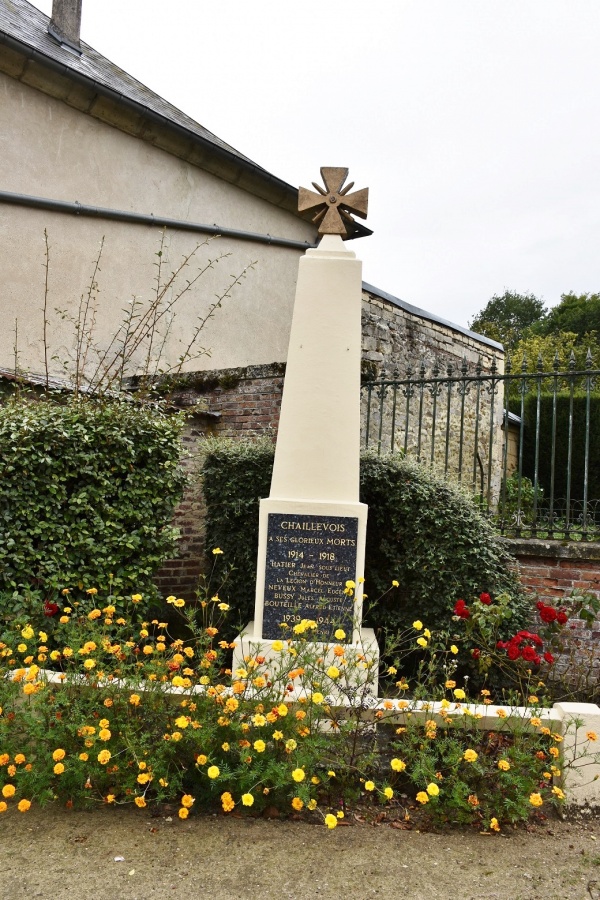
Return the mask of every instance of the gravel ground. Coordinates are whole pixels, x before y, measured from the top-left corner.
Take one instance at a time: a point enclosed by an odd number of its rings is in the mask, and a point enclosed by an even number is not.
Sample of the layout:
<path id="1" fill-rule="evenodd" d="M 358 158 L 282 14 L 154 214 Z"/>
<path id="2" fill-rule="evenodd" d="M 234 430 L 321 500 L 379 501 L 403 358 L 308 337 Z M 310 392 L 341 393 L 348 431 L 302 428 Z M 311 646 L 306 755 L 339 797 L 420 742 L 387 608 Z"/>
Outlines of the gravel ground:
<path id="1" fill-rule="evenodd" d="M 332 831 L 300 821 L 282 821 L 226 816 L 194 816 L 184 822 L 165 812 L 153 819 L 147 812 L 131 808 L 75 811 L 52 807 L 23 814 L 14 811 L 2 816 L 0 839 L 0 900 L 65 900 L 80 896 L 90 900 L 144 900 L 169 897 L 220 900 L 270 900 L 276 898 L 336 900 L 396 899 L 422 900 L 506 900 L 600 900 L 600 820 L 590 816 L 554 821 L 499 835 L 459 832 L 438 834 L 407 830 L 387 822 L 366 824 L 352 820 Z"/>

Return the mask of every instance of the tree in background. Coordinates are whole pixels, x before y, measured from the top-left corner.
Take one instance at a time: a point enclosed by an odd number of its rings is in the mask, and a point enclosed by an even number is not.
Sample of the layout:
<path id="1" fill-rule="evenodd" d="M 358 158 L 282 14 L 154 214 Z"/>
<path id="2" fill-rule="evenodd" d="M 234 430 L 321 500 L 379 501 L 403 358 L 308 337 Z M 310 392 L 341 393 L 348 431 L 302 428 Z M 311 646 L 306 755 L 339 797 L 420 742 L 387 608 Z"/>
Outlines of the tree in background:
<path id="1" fill-rule="evenodd" d="M 587 293 L 579 295 L 571 293 L 562 294 L 560 303 L 548 311 L 539 325 L 539 332 L 546 335 L 561 332 L 572 332 L 582 339 L 584 344 L 591 332 L 600 333 L 600 293 Z"/>
<path id="2" fill-rule="evenodd" d="M 503 295 L 494 295 L 483 309 L 474 318 L 468 325 L 472 330 L 502 343 L 507 351 L 511 351 L 525 335 L 531 327 L 543 320 L 546 314 L 546 308 L 543 302 L 532 294 L 520 294 L 515 291 L 506 290 Z"/>

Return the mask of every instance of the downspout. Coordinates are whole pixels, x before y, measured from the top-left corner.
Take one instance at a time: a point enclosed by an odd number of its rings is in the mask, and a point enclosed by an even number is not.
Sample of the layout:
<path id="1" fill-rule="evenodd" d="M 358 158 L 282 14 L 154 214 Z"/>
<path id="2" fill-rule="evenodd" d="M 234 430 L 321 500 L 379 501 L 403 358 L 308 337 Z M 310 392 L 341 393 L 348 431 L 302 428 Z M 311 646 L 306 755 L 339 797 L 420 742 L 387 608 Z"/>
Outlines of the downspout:
<path id="1" fill-rule="evenodd" d="M 302 241 L 224 227 L 198 223 L 166 217 L 88 205 L 77 202 L 70 202 L 4 191 L 0 191 L 0 202 L 13 205 L 55 212 L 157 227 L 230 237 L 235 239 L 301 250 L 317 247 L 307 241 Z"/>

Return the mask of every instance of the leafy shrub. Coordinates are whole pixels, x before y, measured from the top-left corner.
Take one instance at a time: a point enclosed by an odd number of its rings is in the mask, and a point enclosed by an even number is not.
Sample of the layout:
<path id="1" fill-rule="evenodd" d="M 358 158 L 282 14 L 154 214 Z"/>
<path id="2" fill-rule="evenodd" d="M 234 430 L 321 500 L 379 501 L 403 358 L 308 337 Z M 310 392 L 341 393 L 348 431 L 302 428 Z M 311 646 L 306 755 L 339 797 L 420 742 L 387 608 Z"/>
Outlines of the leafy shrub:
<path id="1" fill-rule="evenodd" d="M 33 590 L 46 600 L 66 588 L 76 592 L 91 588 L 110 589 L 113 594 L 142 591 L 146 600 L 156 594 L 151 581 L 158 567 L 172 552 L 175 532 L 170 523 L 175 505 L 181 497 L 184 476 L 179 466 L 182 419 L 152 408 L 116 401 L 73 400 L 62 404 L 44 400 L 35 402 L 15 398 L 0 409 L 0 594 L 19 602 L 19 596 Z"/>
<path id="2" fill-rule="evenodd" d="M 487 591 L 494 595 L 509 592 L 515 599 L 515 623 L 524 622 L 526 603 L 511 567 L 512 561 L 488 522 L 471 499 L 461 490 L 436 476 L 427 468 L 396 455 L 380 456 L 366 452 L 361 458 L 361 500 L 369 505 L 366 554 L 366 579 L 369 597 L 373 599 L 387 592 L 379 602 L 366 607 L 365 622 L 393 631 L 406 627 L 417 617 L 432 623 L 445 617 L 457 599 Z M 207 545 L 223 548 L 226 560 L 236 566 L 228 585 L 227 598 L 235 608 L 243 625 L 254 617 L 254 580 L 247 577 L 255 568 L 258 537 L 258 499 L 268 496 L 274 452 L 271 442 L 244 443 L 215 441 L 209 447 L 203 471 L 205 497 L 207 505 Z M 391 577 L 400 583 L 397 589 L 388 591 Z"/>

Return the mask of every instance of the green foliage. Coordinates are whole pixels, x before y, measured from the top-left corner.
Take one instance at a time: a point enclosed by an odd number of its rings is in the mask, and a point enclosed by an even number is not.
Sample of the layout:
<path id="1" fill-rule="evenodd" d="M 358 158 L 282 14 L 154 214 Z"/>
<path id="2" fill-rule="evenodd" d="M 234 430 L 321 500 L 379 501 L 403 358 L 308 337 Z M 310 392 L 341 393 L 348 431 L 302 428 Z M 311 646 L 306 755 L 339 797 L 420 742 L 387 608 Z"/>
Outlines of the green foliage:
<path id="1" fill-rule="evenodd" d="M 446 617 L 449 609 L 458 599 L 485 591 L 495 596 L 506 591 L 513 597 L 515 622 L 524 621 L 527 605 L 509 556 L 490 524 L 470 497 L 457 487 L 437 476 L 429 469 L 399 455 L 379 456 L 365 452 L 361 467 L 361 499 L 369 505 L 366 554 L 368 594 L 374 598 L 384 593 L 392 576 L 400 585 L 397 590 L 387 594 L 376 607 L 369 610 L 369 621 L 393 630 L 405 626 L 417 616 L 427 622 L 437 622 Z"/>
<path id="2" fill-rule="evenodd" d="M 259 500 L 269 495 L 275 446 L 267 438 L 252 442 L 244 442 L 229 440 L 208 441 L 206 456 L 202 471 L 204 496 L 207 508 L 206 529 L 206 546 L 210 548 L 221 547 L 227 562 L 233 565 L 223 596 L 231 602 L 238 618 L 238 625 L 244 627 L 254 616 L 256 558 L 258 542 L 258 522 Z"/>
<path id="3" fill-rule="evenodd" d="M 542 335 L 538 334 L 530 334 L 519 341 L 510 354 L 512 373 L 517 374 L 521 371 L 525 360 L 526 371 L 531 372 L 536 371 L 541 359 L 541 372 L 552 372 L 556 360 L 558 360 L 560 371 L 567 371 L 572 353 L 575 360 L 575 370 L 584 372 L 586 365 L 587 350 L 591 351 L 594 369 L 600 365 L 600 347 L 595 333 L 586 334 L 581 338 L 574 332 L 566 331 Z"/>
<path id="4" fill-rule="evenodd" d="M 574 332 L 580 337 L 584 337 L 590 332 L 600 333 L 600 293 L 586 293 L 579 295 L 572 293 L 562 294 L 560 303 L 550 309 L 539 326 L 541 333 L 548 334 L 563 331 Z"/>
<path id="5" fill-rule="evenodd" d="M 76 592 L 98 587 L 118 593 L 143 592 L 145 601 L 156 594 L 151 581 L 158 567 L 173 551 L 175 531 L 170 525 L 175 504 L 180 498 L 185 478 L 179 466 L 182 417 L 164 414 L 161 410 L 118 401 L 73 400 L 61 405 L 54 402 L 14 399 L 0 409 L 0 593 L 23 605 L 22 596 L 31 590 L 43 600 L 66 588 Z"/>
<path id="6" fill-rule="evenodd" d="M 487 591 L 493 594 L 509 591 L 515 599 L 516 618 L 522 617 L 525 606 L 517 580 L 510 568 L 510 560 L 488 522 L 466 494 L 437 477 L 428 469 L 395 455 L 381 457 L 365 452 L 361 464 L 361 499 L 369 505 L 366 558 L 367 593 L 372 600 L 384 594 L 378 604 L 366 607 L 366 622 L 392 631 L 405 627 L 418 617 L 430 622 L 446 616 L 458 597 Z M 269 442 L 247 443 L 214 441 L 209 447 L 203 471 L 205 497 L 207 505 L 207 546 L 221 548 L 235 569 L 228 582 L 225 598 L 234 606 L 243 625 L 254 617 L 254 578 L 248 578 L 248 573 L 255 571 L 258 536 L 258 499 L 269 495 L 274 449 Z M 399 589 L 388 590 L 392 578 L 400 581 Z"/>
<path id="7" fill-rule="evenodd" d="M 556 414 L 554 480 L 554 497 L 565 499 L 567 494 L 569 438 L 570 398 L 568 394 L 559 394 L 556 398 Z M 584 495 L 586 416 L 587 397 L 579 392 L 573 399 L 572 454 L 571 465 L 571 498 L 582 500 Z M 543 487 L 546 498 L 550 496 L 552 477 L 553 415 L 554 396 L 545 392 L 540 399 L 540 425 L 538 475 L 539 484 Z M 588 499 L 600 499 L 600 397 L 594 394 L 590 398 L 590 417 L 588 491 Z M 523 473 L 534 479 L 536 435 L 537 398 L 531 395 L 526 398 L 525 405 L 523 453 Z"/>
<path id="8" fill-rule="evenodd" d="M 471 329 L 492 339 L 503 343 L 506 349 L 511 349 L 524 335 L 529 327 L 541 320 L 545 313 L 545 306 L 543 302 L 532 294 L 520 294 L 514 291 L 507 290 L 501 295 L 494 295 L 487 304 L 474 318 L 469 325 Z"/>

